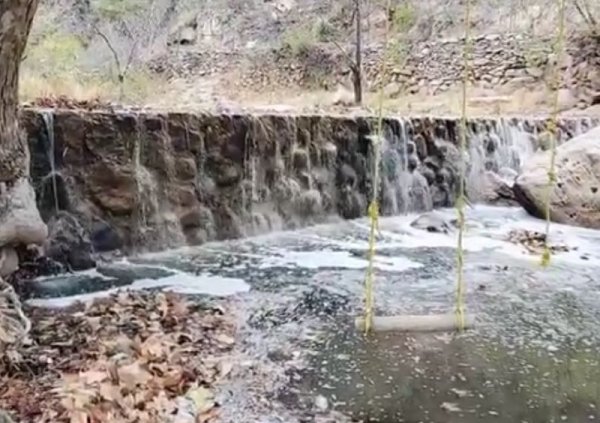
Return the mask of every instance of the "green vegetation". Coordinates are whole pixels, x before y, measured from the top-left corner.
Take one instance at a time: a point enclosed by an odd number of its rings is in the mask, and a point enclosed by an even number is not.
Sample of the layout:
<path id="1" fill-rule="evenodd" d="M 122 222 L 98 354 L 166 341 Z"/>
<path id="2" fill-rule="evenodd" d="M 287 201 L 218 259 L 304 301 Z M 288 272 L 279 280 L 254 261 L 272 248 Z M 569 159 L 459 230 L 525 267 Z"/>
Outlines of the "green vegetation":
<path id="1" fill-rule="evenodd" d="M 337 34 L 337 29 L 328 21 L 324 19 L 320 19 L 312 24 L 308 24 L 287 30 L 283 35 L 282 40 L 283 47 L 288 50 L 294 56 L 299 56 L 306 55 L 316 44 L 331 41 Z"/>
<path id="2" fill-rule="evenodd" d="M 37 43 L 33 44 L 29 44 L 25 56 L 25 65 L 35 66 L 41 72 L 51 75 L 57 75 L 72 71 L 77 61 L 85 47 L 81 38 L 73 34 L 55 32 L 47 34 L 45 37 L 39 39 Z"/>
<path id="3" fill-rule="evenodd" d="M 416 22 L 417 18 L 417 11 L 413 4 L 407 0 L 401 4 L 392 8 L 390 11 L 391 25 L 394 32 L 403 34 L 408 32 L 412 28 Z"/>

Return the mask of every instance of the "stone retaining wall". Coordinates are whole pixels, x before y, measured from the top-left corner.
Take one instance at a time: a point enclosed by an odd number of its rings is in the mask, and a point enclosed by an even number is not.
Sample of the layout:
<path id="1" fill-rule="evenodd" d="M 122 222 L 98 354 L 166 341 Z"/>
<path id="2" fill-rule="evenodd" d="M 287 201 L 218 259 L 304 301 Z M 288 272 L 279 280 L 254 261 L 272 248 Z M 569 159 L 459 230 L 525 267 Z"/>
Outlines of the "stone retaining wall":
<path id="1" fill-rule="evenodd" d="M 239 51 L 216 53 L 187 50 L 172 53 L 168 60 L 157 61 L 153 67 L 176 77 L 188 75 L 207 76 L 232 72 L 238 76 L 233 79 L 235 84 L 256 90 L 275 87 L 334 88 L 336 84 L 342 82 L 350 86 L 350 76 L 346 60 L 340 52 L 329 44 L 316 44 L 302 56 L 294 57 L 280 50 L 243 52 Z M 473 40 L 471 63 L 472 68 L 471 81 L 483 87 L 497 89 L 501 87 L 513 89 L 553 79 L 553 71 L 556 58 L 552 51 L 553 40 L 532 40 L 524 35 L 482 35 Z M 389 91 L 396 95 L 408 93 L 438 94 L 460 84 L 463 78 L 463 55 L 464 39 L 453 39 L 440 41 L 415 43 L 408 46 L 408 53 L 401 52 L 407 45 L 393 44 L 386 84 L 397 83 L 397 88 Z M 593 39 L 580 38 L 568 40 L 567 47 L 568 54 L 561 59 L 562 96 L 572 106 L 584 107 L 600 102 L 600 41 Z M 366 85 L 373 91 L 378 85 L 381 67 L 380 60 L 383 53 L 383 46 L 365 47 L 363 60 Z"/>
<path id="2" fill-rule="evenodd" d="M 48 222 L 60 212 L 75 216 L 89 235 L 96 250 L 106 251 L 114 249 L 152 249 L 199 244 L 211 240 L 228 239 L 322 222 L 331 217 L 352 218 L 364 216 L 371 197 L 374 119 L 370 117 L 243 115 L 200 115 L 173 113 L 93 112 L 27 109 L 22 112 L 22 127 L 27 131 L 32 160 L 31 172 L 42 217 Z M 381 146 L 382 155 L 380 200 L 382 212 L 387 215 L 453 205 L 457 185 L 457 119 L 388 118 L 384 123 L 386 141 Z M 541 120 L 489 120 L 470 121 L 472 150 L 471 175 L 476 181 L 480 169 L 497 170 L 502 167 L 519 167 L 519 142 L 534 146 L 538 140 L 534 135 L 545 123 Z M 597 124 L 588 119 L 562 121 L 563 138 L 568 138 Z"/>

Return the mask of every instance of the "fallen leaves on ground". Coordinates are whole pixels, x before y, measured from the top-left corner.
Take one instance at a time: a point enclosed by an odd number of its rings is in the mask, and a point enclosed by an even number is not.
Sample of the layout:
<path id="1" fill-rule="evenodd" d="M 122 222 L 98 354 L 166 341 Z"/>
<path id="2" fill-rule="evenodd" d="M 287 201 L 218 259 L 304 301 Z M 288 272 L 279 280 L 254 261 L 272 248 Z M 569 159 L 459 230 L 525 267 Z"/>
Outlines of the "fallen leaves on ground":
<path id="1" fill-rule="evenodd" d="M 103 110 L 112 111 L 115 107 L 109 102 L 104 101 L 99 98 L 95 98 L 90 100 L 79 100 L 63 95 L 51 96 L 37 98 L 27 105 L 35 107 L 68 109 L 71 110 L 79 109 L 90 110 Z"/>
<path id="2" fill-rule="evenodd" d="M 85 309 L 81 306 L 67 310 L 30 309 L 29 313 L 33 323 L 30 339 L 17 350 L 0 358 L 0 407 L 10 412 L 20 421 L 45 423 L 50 422 L 91 423 L 168 422 L 187 423 L 210 422 L 219 410 L 210 386 L 231 370 L 231 363 L 224 360 L 234 343 L 234 329 L 221 308 L 213 308 L 190 303 L 183 296 L 167 293 L 122 292 L 107 299 L 99 301 Z"/>

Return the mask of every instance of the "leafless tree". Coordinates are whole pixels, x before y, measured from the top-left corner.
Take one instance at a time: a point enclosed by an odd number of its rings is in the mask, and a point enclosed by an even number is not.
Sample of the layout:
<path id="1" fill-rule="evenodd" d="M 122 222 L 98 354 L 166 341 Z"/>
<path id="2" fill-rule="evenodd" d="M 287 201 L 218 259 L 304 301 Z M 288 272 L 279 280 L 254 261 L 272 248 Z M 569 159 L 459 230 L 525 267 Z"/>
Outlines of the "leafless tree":
<path id="1" fill-rule="evenodd" d="M 176 0 L 147 0 L 146 7 L 113 16 L 109 19 L 101 16 L 96 16 L 91 23 L 93 31 L 109 51 L 114 68 L 115 79 L 119 85 L 121 100 L 124 95 L 125 84 L 128 74 L 132 68 L 146 61 L 153 53 L 157 45 L 166 45 L 166 39 L 161 39 L 165 33 L 164 28 L 168 26 L 170 17 L 174 14 L 177 2 Z"/>
<path id="2" fill-rule="evenodd" d="M 346 51 L 339 43 L 334 40 L 331 40 L 334 44 L 341 52 L 345 58 L 352 75 L 352 79 L 354 94 L 355 104 L 360 105 L 362 104 L 363 97 L 362 76 L 362 28 L 361 30 L 362 21 L 361 14 L 362 16 L 361 0 L 353 0 L 353 10 L 350 22 L 354 22 L 355 32 L 355 43 L 354 58 L 349 54 Z"/>
<path id="3" fill-rule="evenodd" d="M 598 21 L 595 16 L 591 6 L 589 0 L 573 0 L 573 3 L 576 9 L 585 22 L 589 27 L 593 35 L 600 36 L 600 26 Z"/>

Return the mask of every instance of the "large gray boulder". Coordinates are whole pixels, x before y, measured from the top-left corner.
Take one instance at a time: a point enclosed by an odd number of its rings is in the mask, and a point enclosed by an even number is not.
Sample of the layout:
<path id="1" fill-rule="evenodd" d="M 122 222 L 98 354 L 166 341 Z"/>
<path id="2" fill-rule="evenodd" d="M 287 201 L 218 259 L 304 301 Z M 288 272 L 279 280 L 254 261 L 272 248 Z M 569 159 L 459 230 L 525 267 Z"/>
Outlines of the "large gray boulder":
<path id="1" fill-rule="evenodd" d="M 555 222 L 593 228 L 600 228 L 600 126 L 588 132 L 574 138 L 558 147 L 556 156 L 555 169 L 557 180 L 552 189 L 550 201 L 550 219 Z M 516 200 L 532 215 L 541 218 L 545 218 L 545 208 L 547 195 L 548 173 L 550 158 L 550 151 L 537 153 L 525 164 L 513 187 Z"/>

